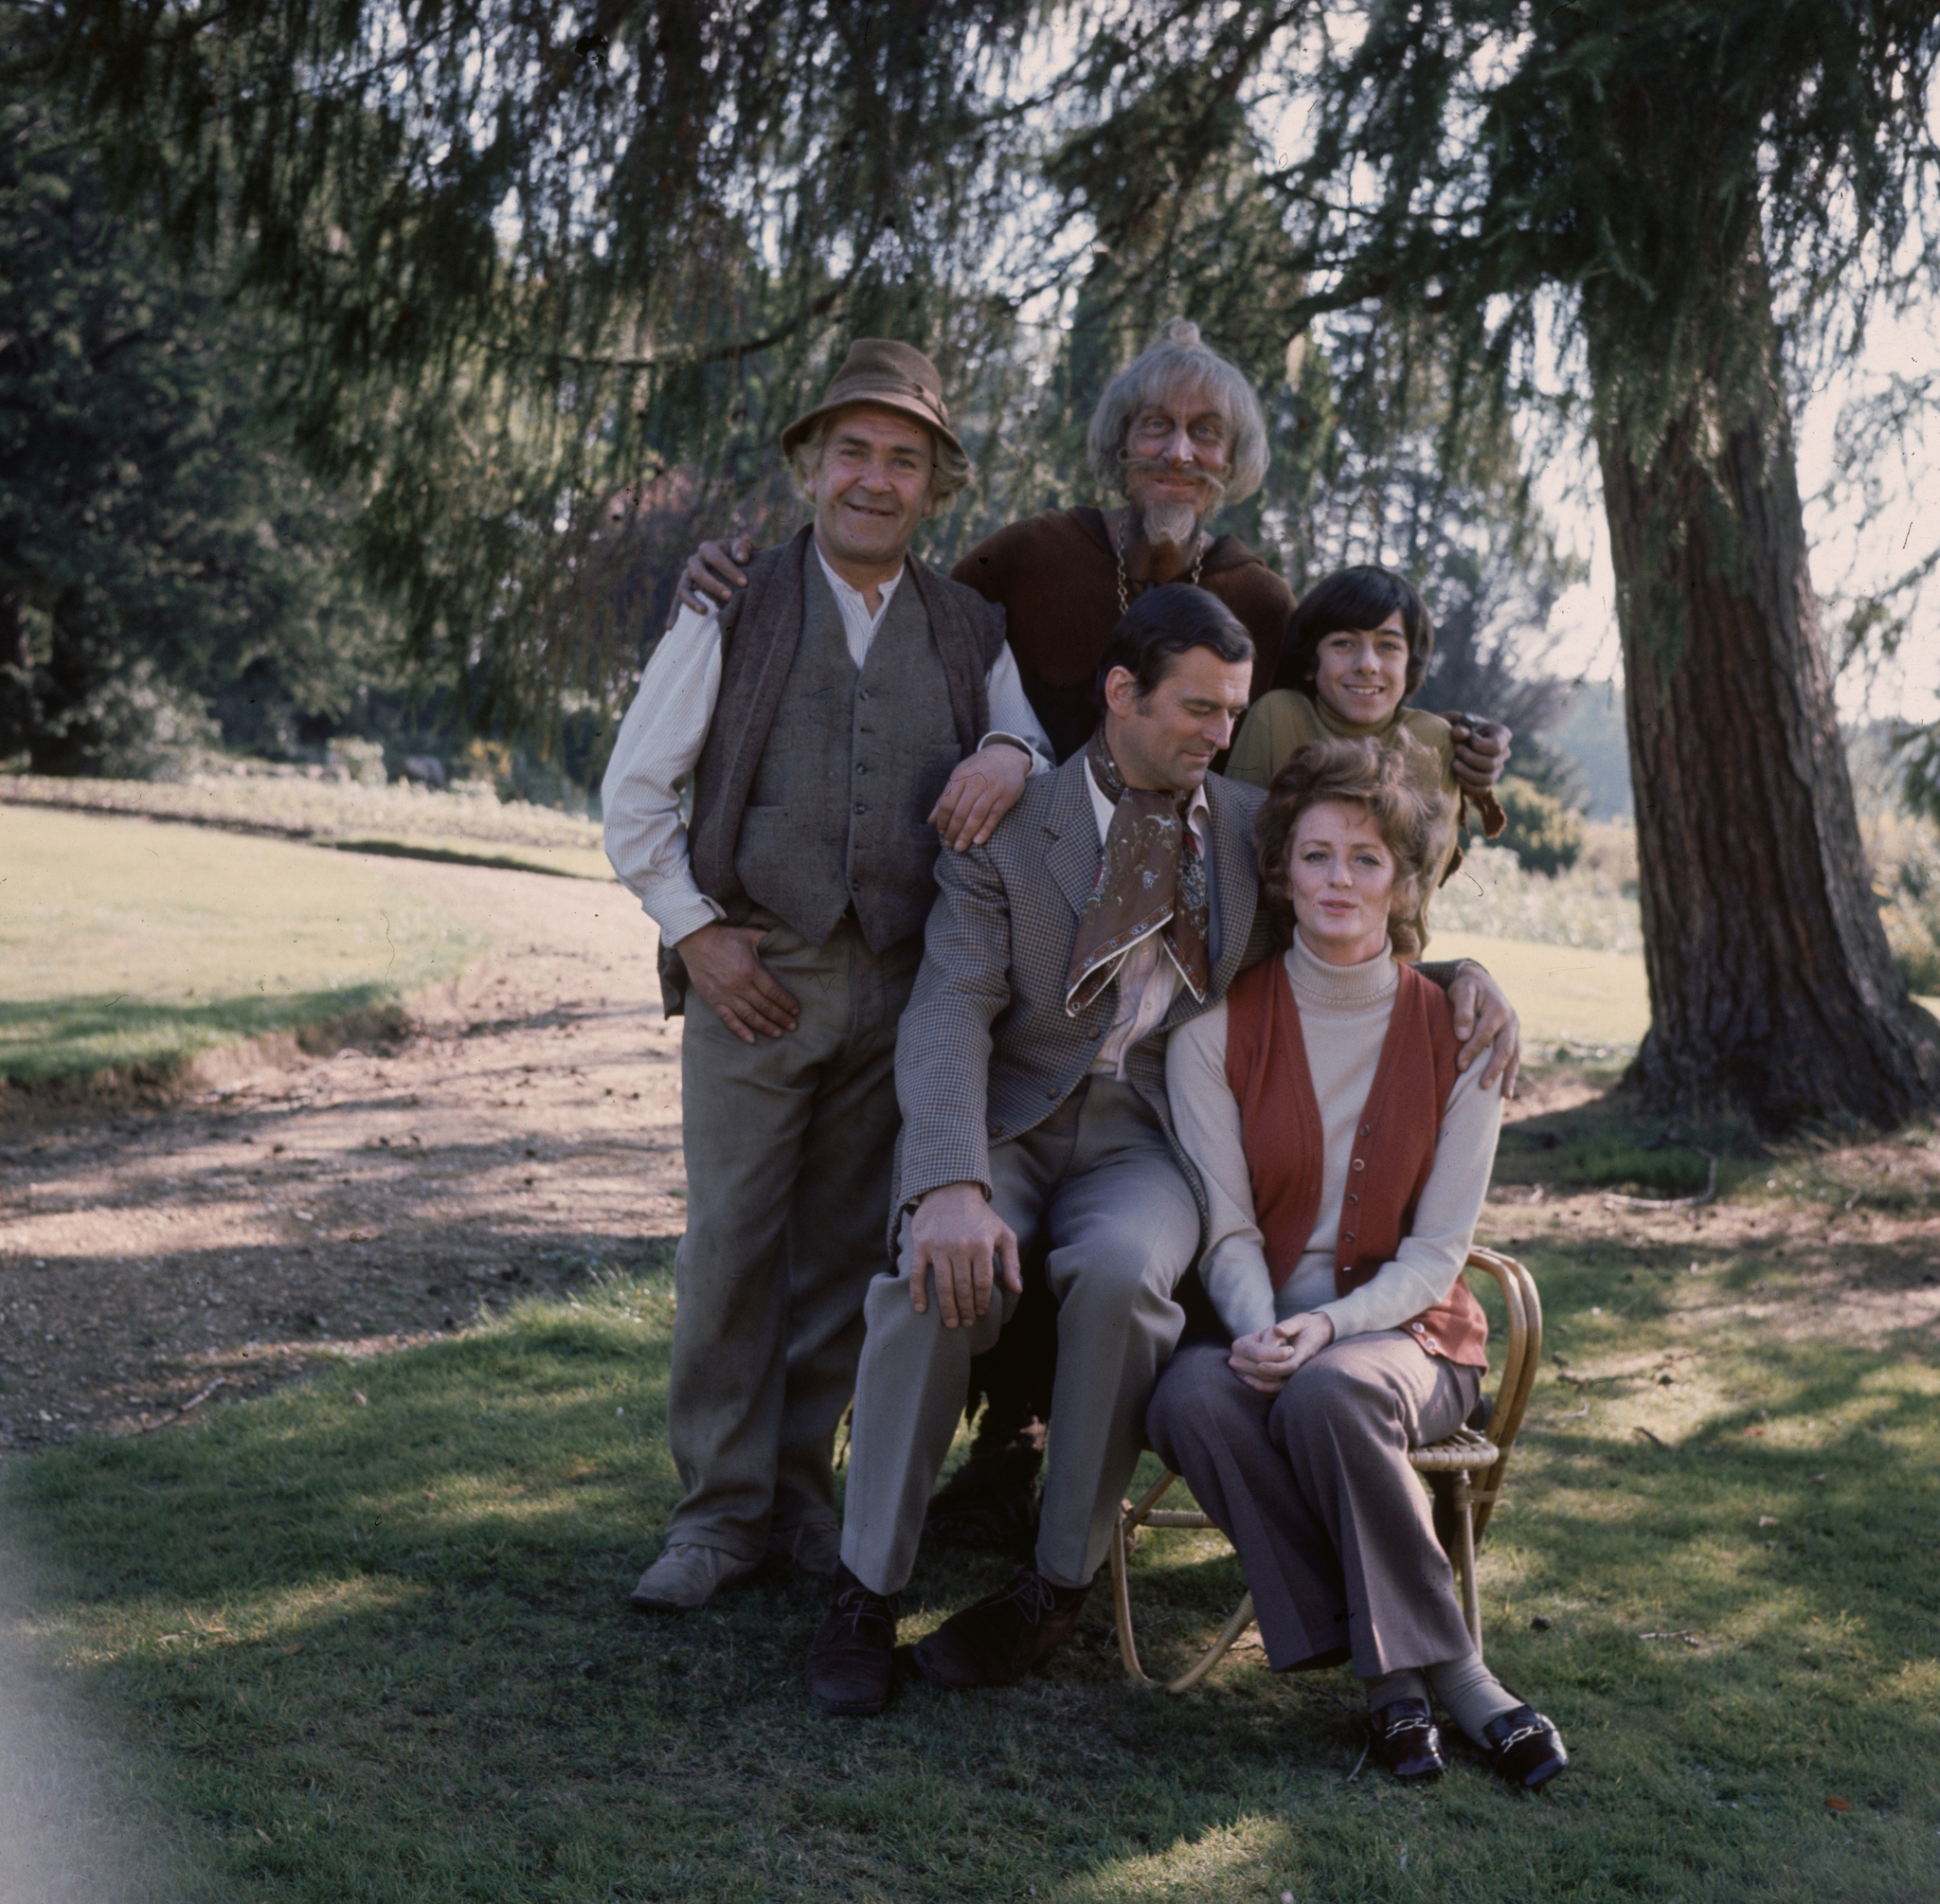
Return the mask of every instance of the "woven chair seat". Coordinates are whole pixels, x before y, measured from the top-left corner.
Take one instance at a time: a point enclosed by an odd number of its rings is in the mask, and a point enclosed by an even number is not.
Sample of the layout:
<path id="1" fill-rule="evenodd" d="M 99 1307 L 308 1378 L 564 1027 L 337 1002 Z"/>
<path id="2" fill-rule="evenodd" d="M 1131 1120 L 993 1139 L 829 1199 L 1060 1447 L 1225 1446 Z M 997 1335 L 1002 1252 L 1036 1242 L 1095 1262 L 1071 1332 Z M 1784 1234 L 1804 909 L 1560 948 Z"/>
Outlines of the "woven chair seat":
<path id="1" fill-rule="evenodd" d="M 1411 1466 L 1422 1472 L 1470 1471 L 1491 1467 L 1501 1458 L 1501 1451 L 1487 1436 L 1473 1428 L 1463 1427 L 1443 1440 L 1410 1451 L 1408 1458 Z"/>

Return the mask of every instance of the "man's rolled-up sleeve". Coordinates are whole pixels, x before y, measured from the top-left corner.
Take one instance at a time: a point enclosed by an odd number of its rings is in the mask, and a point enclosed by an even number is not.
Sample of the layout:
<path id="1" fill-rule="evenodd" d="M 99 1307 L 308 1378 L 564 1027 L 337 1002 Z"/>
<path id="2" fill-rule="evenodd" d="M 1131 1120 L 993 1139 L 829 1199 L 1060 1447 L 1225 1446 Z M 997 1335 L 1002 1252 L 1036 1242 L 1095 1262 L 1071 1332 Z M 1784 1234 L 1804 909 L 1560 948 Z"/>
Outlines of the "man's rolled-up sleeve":
<path id="1" fill-rule="evenodd" d="M 663 943 L 670 945 L 723 917 L 722 907 L 701 891 L 692 872 L 679 791 L 700 757 L 715 709 L 721 678 L 721 641 L 716 618 L 685 609 L 657 646 L 623 722 L 602 785 L 604 846 L 615 871 L 658 925 Z"/>

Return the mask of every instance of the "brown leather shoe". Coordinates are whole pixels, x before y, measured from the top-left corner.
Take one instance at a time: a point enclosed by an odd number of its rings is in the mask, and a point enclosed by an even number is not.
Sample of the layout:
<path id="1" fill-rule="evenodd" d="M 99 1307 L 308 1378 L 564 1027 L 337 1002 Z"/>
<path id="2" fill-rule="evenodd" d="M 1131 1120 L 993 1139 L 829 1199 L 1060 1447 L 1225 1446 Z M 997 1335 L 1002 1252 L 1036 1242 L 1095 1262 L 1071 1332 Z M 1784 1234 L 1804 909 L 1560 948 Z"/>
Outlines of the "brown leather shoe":
<path id="1" fill-rule="evenodd" d="M 917 1666 L 933 1685 L 958 1689 L 1013 1684 L 1074 1628 L 1090 1587 L 1059 1588 L 1029 1566 L 1005 1589 L 957 1613 L 913 1649 Z"/>
<path id="2" fill-rule="evenodd" d="M 1401 1697 L 1369 1713 L 1374 1753 L 1391 1773 L 1401 1781 L 1419 1782 L 1438 1778 L 1446 1769 L 1447 1761 L 1428 1701 L 1417 1697 Z"/>
<path id="3" fill-rule="evenodd" d="M 838 1562 L 835 1576 L 835 1592 L 809 1649 L 802 1675 L 813 1702 L 825 1712 L 845 1715 L 871 1715 L 883 1710 L 889 1698 L 899 1598 L 875 1594 Z"/>

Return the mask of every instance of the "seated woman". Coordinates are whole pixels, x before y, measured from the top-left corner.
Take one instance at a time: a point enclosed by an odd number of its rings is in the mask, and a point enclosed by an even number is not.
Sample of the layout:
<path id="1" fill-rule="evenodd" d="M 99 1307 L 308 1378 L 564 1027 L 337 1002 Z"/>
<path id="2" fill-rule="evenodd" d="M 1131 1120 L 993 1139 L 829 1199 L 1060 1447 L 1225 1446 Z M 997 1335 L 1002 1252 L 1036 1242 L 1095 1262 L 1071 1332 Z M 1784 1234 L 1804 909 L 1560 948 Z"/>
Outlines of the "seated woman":
<path id="1" fill-rule="evenodd" d="M 1434 643 L 1433 625 L 1419 592 L 1403 576 L 1379 566 L 1362 565 L 1337 571 L 1311 587 L 1297 603 L 1287 625 L 1275 686 L 1253 704 L 1237 735 L 1224 772 L 1265 790 L 1299 746 L 1328 737 L 1375 740 L 1402 756 L 1417 792 L 1446 800 L 1450 818 L 1443 830 L 1437 858 L 1420 883 L 1412 926 L 1419 949 L 1428 940 L 1427 911 L 1432 895 L 1461 862 L 1455 821 L 1467 825 L 1466 802 L 1472 801 L 1484 837 L 1499 836 L 1507 822 L 1492 788 L 1507 762 L 1509 731 L 1498 724 L 1457 715 L 1455 721 L 1404 705 L 1424 680 Z"/>
<path id="2" fill-rule="evenodd" d="M 1436 1777 L 1446 1766 L 1429 1691 L 1507 1779 L 1535 1788 L 1569 1762 L 1554 1726 L 1500 1685 L 1471 1646 L 1424 1489 L 1406 1455 L 1454 1431 L 1475 1407 L 1485 1364 L 1486 1319 L 1462 1274 L 1491 1172 L 1502 1110 L 1499 1087 L 1482 1088 L 1481 1065 L 1460 1072 L 1446 996 L 1396 957 L 1415 950 L 1409 923 L 1446 817 L 1418 793 L 1398 753 L 1367 742 L 1325 740 L 1304 745 L 1278 774 L 1255 831 L 1265 900 L 1284 950 L 1237 979 L 1226 1002 L 1171 1034 L 1167 1089 L 1178 1138 L 1204 1182 L 1211 1214 L 1200 1275 L 1231 1341 L 1183 1343 L 1159 1379 L 1147 1416 L 1151 1443 L 1237 1547 L 1270 1664 L 1277 1672 L 1352 1663 L 1367 1689 L 1375 1751 L 1399 1778 Z"/>

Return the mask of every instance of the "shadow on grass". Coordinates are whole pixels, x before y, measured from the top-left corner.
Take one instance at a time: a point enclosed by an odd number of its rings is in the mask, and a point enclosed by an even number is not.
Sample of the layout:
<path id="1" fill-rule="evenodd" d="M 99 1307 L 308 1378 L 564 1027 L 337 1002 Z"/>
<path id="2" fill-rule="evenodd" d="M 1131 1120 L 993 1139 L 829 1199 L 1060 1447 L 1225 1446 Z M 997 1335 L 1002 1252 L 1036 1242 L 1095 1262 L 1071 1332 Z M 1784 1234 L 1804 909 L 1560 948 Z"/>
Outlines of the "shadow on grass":
<path id="1" fill-rule="evenodd" d="M 1201 1693 L 1175 1699 L 1133 1688 L 1119 1667 L 1102 1592 L 1050 1670 L 1004 1692 L 945 1696 L 911 1680 L 878 1720 L 830 1720 L 806 1706 L 798 1673 L 825 1590 L 774 1565 L 695 1616 L 642 1619 L 622 1598 L 679 1490 L 663 1438 L 671 1290 L 666 1275 L 606 1281 L 582 1302 L 528 1302 L 493 1328 L 222 1410 L 183 1433 L 60 1449 L 7 1471 L 7 1506 L 56 1571 L 34 1624 L 127 1732 L 224 1900 L 937 1899 L 1298 1898 L 1909 1900 L 1935 1894 L 1940 1804 L 1924 1773 L 1939 1742 L 1930 1535 L 1935 1428 L 1930 1368 L 1810 1347 L 1758 1352 L 1745 1374 L 1769 1389 L 1762 1440 L 1733 1415 L 1672 1452 L 1541 1421 L 1532 1431 L 1484 1566 L 1492 1661 L 1565 1727 L 1578 1765 L 1544 1802 L 1521 1802 L 1469 1758 L 1428 1792 L 1349 1774 L 1363 1742 L 1354 1682 L 1343 1673 L 1283 1682 L 1242 1661 Z M 1141 1615 L 1159 1659 L 1217 1626 L 1241 1585 L 1230 1556 L 1162 1535 L 1137 1556 Z M 1008 1562 L 925 1552 L 904 1605 L 906 1641 L 1006 1574 Z M 1792 1497 L 1836 1510 L 1836 1538 L 1811 1533 Z M 1758 1513 L 1779 1515 L 1781 1546 L 1759 1546 Z M 1698 1644 L 1640 1639 L 1658 1628 L 1691 1629 Z"/>
<path id="2" fill-rule="evenodd" d="M 350 1021 L 401 1025 L 395 997 L 380 984 L 360 985 L 278 994 L 249 994 L 178 1005 L 101 993 L 36 1001 L 0 1000 L 0 1076 L 28 1087 L 113 1069 L 128 1070 L 145 1082 L 164 1082 L 185 1063 L 216 1047 L 278 1032 L 316 1033 Z"/>

